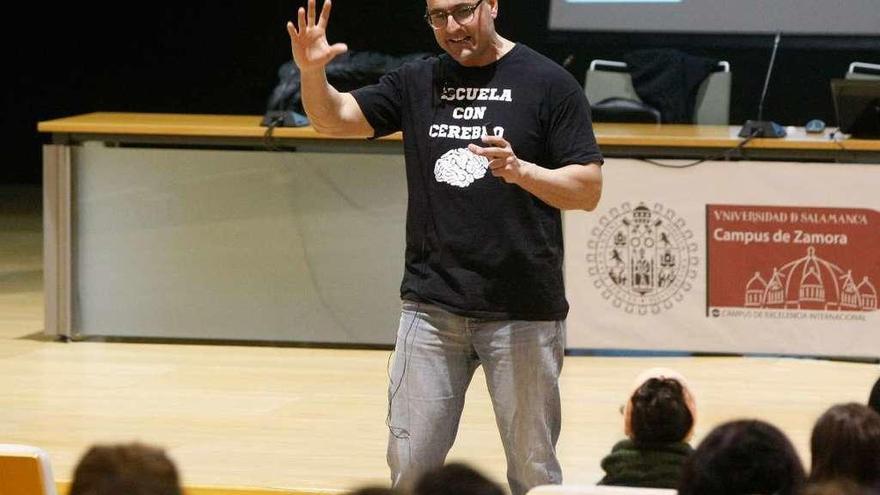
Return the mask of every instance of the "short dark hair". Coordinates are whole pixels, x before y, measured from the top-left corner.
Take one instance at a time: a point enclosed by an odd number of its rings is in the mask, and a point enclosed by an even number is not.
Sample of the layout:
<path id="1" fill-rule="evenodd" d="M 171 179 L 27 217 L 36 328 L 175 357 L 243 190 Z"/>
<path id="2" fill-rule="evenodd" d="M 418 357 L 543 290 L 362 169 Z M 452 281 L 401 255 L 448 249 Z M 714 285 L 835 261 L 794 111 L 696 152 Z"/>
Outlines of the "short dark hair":
<path id="1" fill-rule="evenodd" d="M 413 491 L 413 495 L 504 495 L 504 491 L 498 485 L 467 465 L 459 463 L 452 463 L 423 474 L 416 483 Z"/>
<path id="2" fill-rule="evenodd" d="M 650 378 L 636 390 L 631 399 L 631 407 L 630 426 L 633 441 L 638 444 L 647 443 L 659 443 L 678 442 L 684 440 L 693 425 L 693 417 L 686 403 L 682 386 L 677 380 L 670 378 Z"/>
<path id="3" fill-rule="evenodd" d="M 810 480 L 815 481 L 824 481 L 838 479 L 846 479 L 867 485 L 880 483 L 880 415 L 865 405 L 854 403 L 834 405 L 818 419 L 812 431 L 811 442 L 812 465 Z"/>
<path id="4" fill-rule="evenodd" d="M 678 491 L 678 495 L 724 495 L 765 494 L 792 495 L 798 492 L 805 480 L 804 469 L 791 442 L 777 427 L 760 420 L 740 420 L 722 424 L 712 430 L 703 440 L 684 465 Z"/>
<path id="5" fill-rule="evenodd" d="M 867 405 L 869 407 L 879 414 L 880 414 L 880 377 L 875 382 L 870 393 Z"/>
<path id="6" fill-rule="evenodd" d="M 122 493 L 129 495 L 181 495 L 178 472 L 175 466 L 162 449 L 139 443 L 113 445 L 99 445 L 91 447 L 80 460 L 75 470 L 69 495 L 116 495 Z"/>

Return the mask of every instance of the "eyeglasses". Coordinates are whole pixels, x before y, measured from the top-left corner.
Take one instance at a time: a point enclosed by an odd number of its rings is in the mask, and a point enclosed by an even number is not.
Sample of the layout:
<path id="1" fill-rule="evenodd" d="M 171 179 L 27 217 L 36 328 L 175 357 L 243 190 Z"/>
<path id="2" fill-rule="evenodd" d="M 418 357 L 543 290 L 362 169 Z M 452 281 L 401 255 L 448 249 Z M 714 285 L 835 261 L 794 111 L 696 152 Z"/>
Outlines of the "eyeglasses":
<path id="1" fill-rule="evenodd" d="M 478 0 L 475 4 L 469 5 L 459 6 L 450 11 L 445 11 L 439 10 L 427 12 L 424 17 L 427 23 L 434 29 L 441 29 L 446 27 L 450 14 L 457 24 L 465 24 L 472 21 L 476 10 L 483 0 Z"/>

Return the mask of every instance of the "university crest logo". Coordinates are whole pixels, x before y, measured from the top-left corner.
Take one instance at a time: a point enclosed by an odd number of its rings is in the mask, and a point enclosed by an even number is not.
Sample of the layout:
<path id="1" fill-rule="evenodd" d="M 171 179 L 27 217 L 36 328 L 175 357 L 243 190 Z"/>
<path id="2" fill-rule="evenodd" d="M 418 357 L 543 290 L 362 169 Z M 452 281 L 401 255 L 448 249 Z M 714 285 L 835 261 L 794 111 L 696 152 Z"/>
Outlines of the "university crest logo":
<path id="1" fill-rule="evenodd" d="M 698 247 L 693 234 L 687 227 L 685 220 L 659 203 L 650 208 L 641 203 L 633 209 L 628 202 L 611 210 L 599 219 L 599 225 L 592 229 L 587 244 L 588 275 L 603 297 L 612 302 L 613 306 L 627 312 L 643 315 L 656 314 L 673 307 L 676 302 L 680 302 L 691 288 L 699 265 Z"/>

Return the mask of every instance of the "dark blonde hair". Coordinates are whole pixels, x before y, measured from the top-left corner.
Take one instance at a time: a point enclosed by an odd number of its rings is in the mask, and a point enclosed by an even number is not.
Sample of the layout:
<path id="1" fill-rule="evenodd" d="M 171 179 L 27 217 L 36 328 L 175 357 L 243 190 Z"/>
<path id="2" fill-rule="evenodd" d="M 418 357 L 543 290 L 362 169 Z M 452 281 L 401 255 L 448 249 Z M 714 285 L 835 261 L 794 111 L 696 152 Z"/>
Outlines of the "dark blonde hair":
<path id="1" fill-rule="evenodd" d="M 181 495 L 178 472 L 174 464 L 161 449 L 139 443 L 115 445 L 97 445 L 89 449 L 81 459 L 76 467 L 69 495 L 115 495 L 119 494 L 134 495 Z"/>

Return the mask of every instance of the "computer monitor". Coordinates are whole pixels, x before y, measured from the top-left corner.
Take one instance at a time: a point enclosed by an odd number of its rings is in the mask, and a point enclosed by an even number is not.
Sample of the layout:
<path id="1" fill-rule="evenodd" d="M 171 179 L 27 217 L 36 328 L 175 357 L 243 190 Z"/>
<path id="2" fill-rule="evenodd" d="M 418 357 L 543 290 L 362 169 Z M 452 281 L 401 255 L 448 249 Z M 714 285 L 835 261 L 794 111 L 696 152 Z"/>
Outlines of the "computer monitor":
<path id="1" fill-rule="evenodd" d="M 880 139 L 880 80 L 858 80 L 832 79 L 831 88 L 838 124 L 841 132 L 848 134 L 855 138 L 870 139 Z"/>

